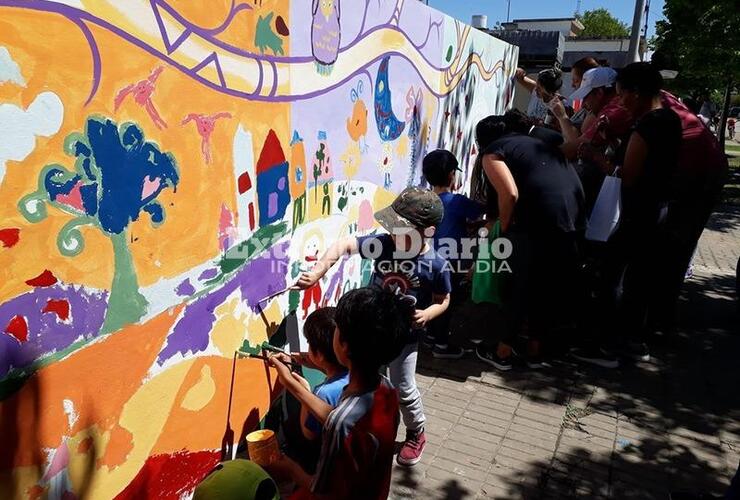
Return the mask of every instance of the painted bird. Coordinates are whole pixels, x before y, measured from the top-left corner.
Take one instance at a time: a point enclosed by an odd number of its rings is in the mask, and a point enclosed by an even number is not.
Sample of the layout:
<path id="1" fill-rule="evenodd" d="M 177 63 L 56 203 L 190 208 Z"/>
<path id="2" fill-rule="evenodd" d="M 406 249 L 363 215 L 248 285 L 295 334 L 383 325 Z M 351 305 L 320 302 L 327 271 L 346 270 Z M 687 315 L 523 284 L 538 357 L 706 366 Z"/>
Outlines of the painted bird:
<path id="1" fill-rule="evenodd" d="M 201 150 L 205 161 L 208 165 L 211 159 L 210 148 L 210 138 L 215 128 L 215 122 L 221 118 L 232 118 L 231 114 L 227 112 L 220 112 L 216 114 L 207 116 L 208 115 L 196 114 L 192 113 L 186 116 L 180 124 L 184 125 L 191 121 L 195 122 L 198 134 L 201 136 Z"/>
<path id="2" fill-rule="evenodd" d="M 161 129 L 166 128 L 167 125 L 159 114 L 152 100 L 157 80 L 164 68 L 160 66 L 152 71 L 148 78 L 127 86 L 119 91 L 114 100 L 114 110 L 116 112 L 127 96 L 133 95 L 134 102 L 145 109 L 156 126 Z"/>

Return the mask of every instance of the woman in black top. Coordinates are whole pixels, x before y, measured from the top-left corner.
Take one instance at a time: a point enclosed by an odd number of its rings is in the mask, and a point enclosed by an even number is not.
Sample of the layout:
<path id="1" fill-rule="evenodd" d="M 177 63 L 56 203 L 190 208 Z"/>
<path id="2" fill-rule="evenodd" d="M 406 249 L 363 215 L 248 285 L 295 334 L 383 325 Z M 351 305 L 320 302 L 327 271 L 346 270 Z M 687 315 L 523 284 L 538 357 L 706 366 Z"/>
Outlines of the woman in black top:
<path id="1" fill-rule="evenodd" d="M 662 223 L 666 216 L 672 180 L 677 168 L 679 149 L 682 138 L 682 125 L 679 117 L 673 110 L 663 107 L 660 96 L 663 80 L 658 70 L 649 63 L 633 63 L 622 69 L 617 79 L 617 89 L 622 105 L 632 113 L 637 119 L 627 145 L 623 165 L 619 173 L 622 179 L 622 213 L 620 226 L 614 237 L 618 257 L 624 270 L 621 311 L 617 316 L 621 321 L 620 329 L 629 336 L 631 354 L 643 360 L 649 360 L 649 352 L 644 342 L 651 299 L 658 298 L 661 282 L 665 278 L 658 271 L 661 267 Z"/>
<path id="2" fill-rule="evenodd" d="M 476 139 L 482 153 L 472 176 L 488 205 L 488 215 L 499 219 L 503 236 L 512 242 L 513 252 L 507 263 L 511 269 L 502 308 L 505 316 L 504 333 L 495 350 L 479 346 L 478 357 L 501 370 L 511 370 L 512 342 L 526 328 L 529 332 L 527 363 L 533 368 L 540 364 L 539 341 L 544 333 L 565 317 L 574 304 L 570 290 L 578 263 L 577 236 L 584 226 L 584 198 L 582 186 L 574 169 L 567 162 L 556 145 L 528 135 L 532 129 L 520 113 L 510 112 L 503 116 L 492 116 L 481 121 L 476 128 Z"/>

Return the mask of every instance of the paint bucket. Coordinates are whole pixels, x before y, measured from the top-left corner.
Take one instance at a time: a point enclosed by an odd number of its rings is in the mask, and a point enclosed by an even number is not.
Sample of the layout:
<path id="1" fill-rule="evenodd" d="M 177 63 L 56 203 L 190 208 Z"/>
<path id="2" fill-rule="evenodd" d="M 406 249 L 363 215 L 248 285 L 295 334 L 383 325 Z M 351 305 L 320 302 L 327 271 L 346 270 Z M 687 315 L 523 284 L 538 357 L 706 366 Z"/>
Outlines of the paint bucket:
<path id="1" fill-rule="evenodd" d="M 261 466 L 267 466 L 272 464 L 279 460 L 281 454 L 275 433 L 271 430 L 264 429 L 252 432 L 246 436 L 247 447 L 250 460 Z"/>

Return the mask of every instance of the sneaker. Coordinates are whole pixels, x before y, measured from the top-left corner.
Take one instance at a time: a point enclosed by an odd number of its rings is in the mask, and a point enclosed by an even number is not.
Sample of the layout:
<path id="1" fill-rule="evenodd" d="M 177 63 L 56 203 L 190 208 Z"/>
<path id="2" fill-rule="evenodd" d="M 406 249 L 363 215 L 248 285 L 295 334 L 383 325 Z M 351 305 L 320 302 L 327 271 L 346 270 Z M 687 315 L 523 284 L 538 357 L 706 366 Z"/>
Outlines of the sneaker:
<path id="1" fill-rule="evenodd" d="M 619 367 L 619 362 L 617 358 L 603 349 L 594 347 L 592 348 L 575 348 L 570 351 L 570 356 L 579 361 L 605 368 L 613 369 Z"/>
<path id="2" fill-rule="evenodd" d="M 497 369 L 501 371 L 510 371 L 512 368 L 512 355 L 505 358 L 500 358 L 497 354 L 495 350 L 486 349 L 484 346 L 478 346 L 475 351 L 478 358 L 483 361 L 494 366 Z"/>
<path id="3" fill-rule="evenodd" d="M 633 359 L 638 361 L 649 362 L 651 359 L 650 351 L 646 343 L 640 342 L 629 342 L 626 347 L 625 354 L 629 357 Z"/>
<path id="4" fill-rule="evenodd" d="M 423 430 L 417 431 L 411 431 L 407 430 L 406 438 L 397 456 L 397 464 L 404 466 L 415 466 L 421 459 L 426 442 L 425 434 Z"/>
<path id="5" fill-rule="evenodd" d="M 435 344 L 432 350 L 433 357 L 439 359 L 459 359 L 463 357 L 465 353 L 464 349 L 460 347 L 456 346 L 450 344 L 444 345 Z"/>

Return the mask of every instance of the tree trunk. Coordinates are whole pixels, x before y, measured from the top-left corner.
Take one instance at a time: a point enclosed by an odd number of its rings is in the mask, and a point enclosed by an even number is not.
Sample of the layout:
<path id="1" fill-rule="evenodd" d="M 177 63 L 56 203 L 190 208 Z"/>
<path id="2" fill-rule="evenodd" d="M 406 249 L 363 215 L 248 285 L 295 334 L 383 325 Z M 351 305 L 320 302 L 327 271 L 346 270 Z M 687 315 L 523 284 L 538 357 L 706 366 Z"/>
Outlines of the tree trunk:
<path id="1" fill-rule="evenodd" d="M 731 96 L 733 85 L 733 81 L 731 77 L 728 79 L 720 121 L 719 126 L 719 140 L 723 153 L 725 150 L 726 128 L 731 100 Z"/>
<path id="2" fill-rule="evenodd" d="M 128 247 L 127 234 L 125 230 L 118 234 L 109 235 L 113 247 L 114 255 L 114 275 L 109 297 L 105 320 L 102 329 L 103 334 L 116 331 L 125 325 L 135 323 L 145 315 L 148 302 L 139 292 L 138 282 L 130 251 Z"/>

